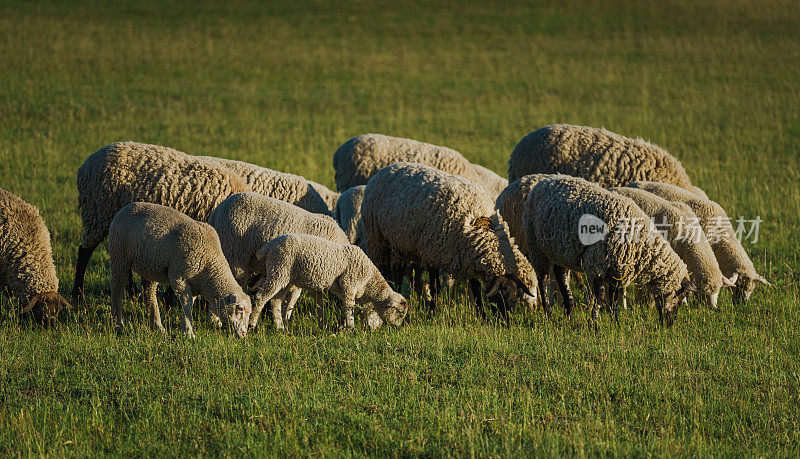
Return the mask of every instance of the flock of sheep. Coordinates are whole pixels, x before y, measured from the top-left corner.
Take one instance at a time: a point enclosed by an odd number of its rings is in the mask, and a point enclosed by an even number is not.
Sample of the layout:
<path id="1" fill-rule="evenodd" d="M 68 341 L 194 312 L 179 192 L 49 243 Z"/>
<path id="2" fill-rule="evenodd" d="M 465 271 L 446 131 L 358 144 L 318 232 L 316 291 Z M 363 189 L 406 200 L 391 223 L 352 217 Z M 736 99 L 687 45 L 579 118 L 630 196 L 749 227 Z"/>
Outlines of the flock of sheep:
<path id="1" fill-rule="evenodd" d="M 303 288 L 314 293 L 318 305 L 325 290 L 334 294 L 343 306 L 345 328 L 353 328 L 358 310 L 369 328 L 401 324 L 410 304 L 397 290 L 407 276 L 411 288 L 432 311 L 444 286 L 465 285 L 479 313 L 485 317 L 483 296 L 504 321 L 519 301 L 542 306 L 549 315 L 556 285 L 568 315 L 575 306 L 569 280 L 572 272 L 588 286 L 593 322 L 604 305 L 615 313 L 625 305 L 625 287 L 636 284 L 636 301 L 656 306 L 663 321 L 670 326 L 681 303 L 693 298 L 716 309 L 721 288 L 731 288 L 735 303 L 746 302 L 758 284 L 766 284 L 735 235 L 725 211 L 693 185 L 680 162 L 658 146 L 599 129 L 568 125 L 551 125 L 532 132 L 519 142 L 508 161 L 508 180 L 479 165 L 472 164 L 453 149 L 371 133 L 346 141 L 332 156 L 338 193 L 305 178 L 242 162 L 206 156 L 192 156 L 167 147 L 131 142 L 110 144 L 89 156 L 78 171 L 77 182 L 83 231 L 76 264 L 73 301 L 82 301 L 85 270 L 96 247 L 108 237 L 112 310 L 118 331 L 124 327 L 122 306 L 125 293 L 132 290 L 134 272 L 142 279 L 142 297 L 150 312 L 153 327 L 162 330 L 156 285 L 168 283 L 183 311 L 183 331 L 193 337 L 191 318 L 194 297 L 202 296 L 215 326 L 227 325 L 241 338 L 254 328 L 267 303 L 276 329 L 283 329 Z M 36 208 L 0 188 L 0 286 L 19 299 L 21 313 L 32 313 L 36 321 L 50 326 L 68 302 L 59 294 L 48 231 Z M 588 244 L 578 232 L 587 214 L 606 225 L 604 235 Z M 671 228 L 664 235 L 653 227 L 653 221 L 669 222 Z M 630 222 L 638 222 L 638 232 L 631 233 Z M 696 234 L 690 239 L 676 229 Z"/>

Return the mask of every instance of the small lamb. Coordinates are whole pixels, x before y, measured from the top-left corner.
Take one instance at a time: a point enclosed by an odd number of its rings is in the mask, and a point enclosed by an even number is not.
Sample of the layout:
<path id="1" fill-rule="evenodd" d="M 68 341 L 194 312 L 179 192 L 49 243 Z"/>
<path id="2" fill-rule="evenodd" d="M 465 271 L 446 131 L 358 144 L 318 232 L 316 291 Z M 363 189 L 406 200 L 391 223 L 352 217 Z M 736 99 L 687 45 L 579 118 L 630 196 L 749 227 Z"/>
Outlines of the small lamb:
<path id="1" fill-rule="evenodd" d="M 116 214 L 111 223 L 108 238 L 111 272 L 112 313 L 116 315 L 116 331 L 121 332 L 123 325 L 122 307 L 124 287 L 132 271 L 138 273 L 142 279 L 144 299 L 150 311 L 153 327 L 164 332 L 156 297 L 158 283 L 169 283 L 182 304 L 183 318 L 183 332 L 194 338 L 191 317 L 193 298 L 200 295 L 208 302 L 211 313 L 229 323 L 240 338 L 246 336 L 251 307 L 250 301 L 236 281 L 223 254 L 219 239 L 214 228 L 205 223 L 199 222 L 172 208 L 150 203 L 137 202 L 127 205 Z"/>
<path id="2" fill-rule="evenodd" d="M 353 245 L 337 243 L 323 238 L 306 234 L 289 233 L 276 238 L 264 245 L 256 256 L 258 262 L 263 264 L 266 274 L 255 286 L 266 298 L 283 297 L 291 290 L 299 288 L 315 291 L 329 290 L 342 299 L 345 306 L 344 328 L 354 329 L 354 310 L 357 303 L 369 308 L 373 306 L 381 320 L 386 321 L 395 326 L 401 325 L 408 308 L 408 302 L 402 295 L 393 291 L 375 266 L 361 249 Z M 281 321 L 281 311 L 273 309 L 272 314 L 277 324 Z"/>

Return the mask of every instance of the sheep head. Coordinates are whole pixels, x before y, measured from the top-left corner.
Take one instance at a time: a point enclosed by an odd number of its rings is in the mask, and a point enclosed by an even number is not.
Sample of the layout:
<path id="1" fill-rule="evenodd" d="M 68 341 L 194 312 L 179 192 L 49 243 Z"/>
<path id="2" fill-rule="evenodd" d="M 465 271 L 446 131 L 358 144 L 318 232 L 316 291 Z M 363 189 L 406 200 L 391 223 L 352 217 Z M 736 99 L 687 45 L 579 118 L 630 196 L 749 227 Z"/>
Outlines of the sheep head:
<path id="1" fill-rule="evenodd" d="M 249 298 L 247 295 L 232 293 L 214 302 L 214 307 L 217 311 L 213 311 L 218 317 L 222 318 L 224 324 L 229 324 L 239 338 L 244 338 L 247 333 L 249 320 L 252 310 L 252 306 Z"/>
<path id="2" fill-rule="evenodd" d="M 28 305 L 21 309 L 21 315 L 32 313 L 35 321 L 39 324 L 48 327 L 52 327 L 57 323 L 57 319 L 62 307 L 71 308 L 71 305 L 62 296 L 55 292 L 44 292 L 33 295 L 28 301 Z"/>
<path id="3" fill-rule="evenodd" d="M 673 325 L 680 305 L 686 297 L 692 292 L 698 291 L 695 285 L 688 277 L 682 280 L 680 288 L 676 291 L 667 295 L 656 295 L 656 305 L 658 309 L 661 324 L 670 327 Z"/>
<path id="4" fill-rule="evenodd" d="M 731 279 L 735 284 L 732 290 L 734 304 L 741 305 L 747 302 L 754 291 L 759 284 L 763 284 L 769 286 L 773 285 L 758 273 L 753 272 L 751 276 L 745 273 L 734 273 Z"/>

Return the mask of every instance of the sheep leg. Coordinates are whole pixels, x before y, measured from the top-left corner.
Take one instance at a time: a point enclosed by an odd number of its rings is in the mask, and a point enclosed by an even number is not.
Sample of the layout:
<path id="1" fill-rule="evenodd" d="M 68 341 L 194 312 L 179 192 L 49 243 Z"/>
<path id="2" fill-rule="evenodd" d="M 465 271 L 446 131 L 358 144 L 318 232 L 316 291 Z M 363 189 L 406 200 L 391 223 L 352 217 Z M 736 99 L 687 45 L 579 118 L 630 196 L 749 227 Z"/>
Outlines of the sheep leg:
<path id="1" fill-rule="evenodd" d="M 173 289 L 178 297 L 182 307 L 182 330 L 189 338 L 194 338 L 195 336 L 191 322 L 191 318 L 193 303 L 193 297 L 190 288 L 182 282 L 178 281 L 172 281 Z"/>
<path id="2" fill-rule="evenodd" d="M 574 299 L 569 286 L 565 268 L 561 266 L 555 265 L 553 267 L 553 272 L 560 292 L 564 302 L 565 311 L 567 316 L 570 316 L 574 306 Z"/>
<path id="3" fill-rule="evenodd" d="M 326 318 L 324 307 L 324 297 L 323 293 L 315 290 L 312 294 L 312 299 L 315 305 L 316 314 L 318 322 L 318 326 L 325 331 L 328 327 L 327 316 Z"/>
<path id="4" fill-rule="evenodd" d="M 591 285 L 593 296 L 592 300 L 590 302 L 591 318 L 596 321 L 599 317 L 601 305 L 605 303 L 607 294 L 606 285 L 602 277 L 594 277 L 591 281 Z"/>
<path id="5" fill-rule="evenodd" d="M 158 283 L 146 279 L 142 279 L 143 297 L 144 301 L 150 312 L 151 320 L 151 324 L 153 328 L 161 331 L 162 332 L 166 332 L 162 323 L 159 307 L 157 300 L 157 291 Z"/>
<path id="6" fill-rule="evenodd" d="M 138 286 L 135 281 L 133 274 L 133 272 L 130 272 L 128 278 L 126 286 L 126 290 L 130 298 L 135 297 L 139 292 Z"/>
<path id="7" fill-rule="evenodd" d="M 265 307 L 267 302 L 270 298 L 260 292 L 256 292 L 251 295 L 251 300 L 253 307 L 248 326 L 251 331 L 256 328 L 261 315 Z"/>
<path id="8" fill-rule="evenodd" d="M 84 247 L 84 245 L 79 246 L 78 251 L 72 296 L 75 303 L 84 303 L 84 283 L 86 270 L 91 257 L 99 242 L 96 244 Z"/>
<path id="9" fill-rule="evenodd" d="M 285 330 L 282 317 L 282 300 L 280 297 L 276 297 L 269 300 L 271 313 L 273 318 L 273 321 L 277 330 Z"/>
<path id="10" fill-rule="evenodd" d="M 622 302 L 622 298 L 624 293 L 624 289 L 620 285 L 616 283 L 611 283 L 610 306 L 615 321 L 618 325 L 618 305 Z"/>
<path id="11" fill-rule="evenodd" d="M 288 322 L 292 314 L 295 305 L 301 294 L 302 291 L 303 290 L 297 287 L 292 287 L 288 294 L 286 305 L 284 309 L 284 321 Z"/>
<path id="12" fill-rule="evenodd" d="M 487 318 L 483 306 L 481 287 L 480 281 L 476 279 L 470 279 L 469 282 L 470 291 L 475 299 L 476 310 L 479 316 L 485 321 Z"/>
<path id="13" fill-rule="evenodd" d="M 353 294 L 347 294 L 344 298 L 344 328 L 353 330 L 355 327 L 354 315 L 355 309 L 355 299 Z"/>
<path id="14" fill-rule="evenodd" d="M 118 334 L 122 332 L 124 324 L 123 319 L 123 304 L 125 288 L 125 284 L 130 268 L 127 264 L 118 261 L 112 258 L 111 263 L 111 292 L 112 314 L 115 318 L 115 329 Z"/>
<path id="15" fill-rule="evenodd" d="M 547 287 L 548 277 L 546 273 L 550 269 L 544 270 L 537 270 L 536 272 L 538 284 L 539 293 L 541 300 L 542 306 L 547 316 L 550 317 L 551 313 L 551 305 Z"/>
<path id="16" fill-rule="evenodd" d="M 429 283 L 430 287 L 431 299 L 428 306 L 429 307 L 429 311 L 433 316 L 436 311 L 436 303 L 440 298 L 441 283 L 440 282 L 440 273 L 438 269 L 430 269 L 428 271 Z"/>

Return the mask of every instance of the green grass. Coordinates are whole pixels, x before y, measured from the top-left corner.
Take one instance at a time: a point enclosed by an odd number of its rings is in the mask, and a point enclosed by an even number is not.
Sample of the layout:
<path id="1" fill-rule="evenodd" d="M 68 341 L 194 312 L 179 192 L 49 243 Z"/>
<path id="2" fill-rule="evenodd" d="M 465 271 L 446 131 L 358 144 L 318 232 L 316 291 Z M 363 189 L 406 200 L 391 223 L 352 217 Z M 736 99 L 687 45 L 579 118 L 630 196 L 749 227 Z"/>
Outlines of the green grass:
<path id="1" fill-rule="evenodd" d="M 800 8 L 797 2 L 721 1 L 474 3 L 432 1 L 378 6 L 370 2 L 305 3 L 217 2 L 172 5 L 165 2 L 0 2 L 0 185 L 39 207 L 51 231 L 63 295 L 70 292 L 80 228 L 74 174 L 87 155 L 113 141 L 134 140 L 171 146 L 190 153 L 226 156 L 300 174 L 333 187 L 332 153 L 346 138 L 373 131 L 455 147 L 470 159 L 504 174 L 507 157 L 520 137 L 543 125 L 559 122 L 596 126 L 659 143 L 681 159 L 695 182 L 732 214 L 763 218 L 759 242 L 746 246 L 758 268 L 776 287 L 758 290 L 747 307 L 734 307 L 725 293 L 719 313 L 697 308 L 683 310 L 674 329 L 660 330 L 654 312 L 629 310 L 616 328 L 605 317 L 597 334 L 586 327 L 585 312 L 550 322 L 537 314 L 519 314 L 510 328 L 480 324 L 461 301 L 432 319 L 416 311 L 402 329 L 334 334 L 320 329 L 303 299 L 287 335 L 263 331 L 241 342 L 216 332 L 197 313 L 198 339 L 189 342 L 178 335 L 178 310 L 168 311 L 170 333 L 166 339 L 149 331 L 142 305 L 129 303 L 130 332 L 117 338 L 110 323 L 107 253 L 99 249 L 87 275 L 88 304 L 65 316 L 58 331 L 43 331 L 16 320 L 12 299 L 0 298 L 0 454 L 79 454 L 228 455 L 261 454 L 389 455 L 668 454 L 797 455 L 800 436 L 800 332 L 798 237 L 800 201 Z"/>

